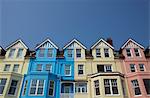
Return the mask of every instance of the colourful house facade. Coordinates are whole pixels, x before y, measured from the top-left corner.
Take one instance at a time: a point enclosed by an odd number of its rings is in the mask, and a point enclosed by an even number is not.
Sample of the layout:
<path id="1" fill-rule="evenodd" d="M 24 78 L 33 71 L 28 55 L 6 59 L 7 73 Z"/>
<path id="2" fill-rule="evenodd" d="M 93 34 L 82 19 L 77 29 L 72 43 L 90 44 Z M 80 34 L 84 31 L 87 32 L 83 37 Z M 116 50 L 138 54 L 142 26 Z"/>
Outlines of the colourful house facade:
<path id="1" fill-rule="evenodd" d="M 36 47 L 35 52 L 35 57 L 32 57 L 30 60 L 30 61 L 27 74 L 25 74 L 24 81 L 22 87 L 21 93 L 20 94 L 20 98 L 60 98 L 60 94 L 59 96 L 60 90 L 60 75 L 59 70 L 57 64 L 58 66 L 56 59 L 57 51 L 58 47 L 49 39 L 47 39 L 41 43 Z"/>
<path id="2" fill-rule="evenodd" d="M 144 53 L 144 47 L 132 39 L 128 39 L 125 44 L 121 47 L 122 54 L 123 54 L 125 58 L 123 59 L 122 64 L 123 65 L 122 68 L 123 72 L 125 75 L 125 76 L 127 83 L 128 90 L 129 96 L 129 98 L 150 98 L 150 63 L 149 63 L 150 61 L 148 57 L 147 59 Z"/>
<path id="3" fill-rule="evenodd" d="M 0 91 L 0 98 L 19 98 L 21 87 L 23 81 L 23 77 L 25 73 L 27 73 L 28 66 L 29 62 L 29 59 L 24 57 L 26 56 L 26 54 L 28 50 L 28 47 L 24 44 L 22 40 L 18 39 L 20 40 L 17 40 L 11 44 L 6 48 L 6 52 L 4 53 L 4 52 L 5 50 L 1 48 L 2 51 L 1 51 L 3 54 L 1 55 L 0 66 L 0 88 L 1 86 Z"/>
<path id="4" fill-rule="evenodd" d="M 132 39 L 127 40 L 123 45 L 119 51 L 115 50 L 113 43 L 111 39 L 103 40 L 105 39 L 100 39 L 93 44 L 89 50 L 77 39 L 72 40 L 61 49 L 48 38 L 47 38 L 35 47 L 34 51 L 30 51 L 29 49 L 21 39 L 17 40 L 4 49 L 0 46 L 0 98 L 150 98 L 150 48 L 145 49 L 144 47 Z"/>

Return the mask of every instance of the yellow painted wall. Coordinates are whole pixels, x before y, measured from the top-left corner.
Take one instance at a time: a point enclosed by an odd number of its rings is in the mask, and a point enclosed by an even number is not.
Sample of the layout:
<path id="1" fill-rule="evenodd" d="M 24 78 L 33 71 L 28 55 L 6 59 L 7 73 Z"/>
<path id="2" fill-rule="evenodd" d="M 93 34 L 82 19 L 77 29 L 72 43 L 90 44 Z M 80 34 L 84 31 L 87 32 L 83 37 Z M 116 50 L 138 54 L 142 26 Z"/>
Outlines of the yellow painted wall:
<path id="1" fill-rule="evenodd" d="M 89 83 L 90 81 L 88 88 L 89 86 L 90 92 L 89 90 L 90 93 L 88 98 L 124 98 L 122 90 L 121 79 L 121 77 L 119 76 L 110 76 L 112 77 L 108 76 L 100 76 L 93 78 L 89 78 Z M 105 95 L 104 80 L 105 79 L 117 79 L 117 83 L 118 89 L 119 94 L 115 95 Z M 96 96 L 94 86 L 95 88 L 94 83 L 95 80 L 99 80 L 100 95 L 98 96 Z"/>
<path id="2" fill-rule="evenodd" d="M 23 79 L 24 74 L 26 74 L 28 69 L 29 59 L 25 59 L 25 57 L 23 56 L 25 56 L 27 51 L 25 47 L 19 42 L 18 43 L 14 45 L 10 48 L 7 51 L 5 55 L 5 58 L 0 60 L 0 67 L 1 65 L 0 72 L 0 78 L 7 78 L 7 80 L 3 93 L 3 95 L 0 95 L 0 98 L 19 98 L 20 90 L 21 90 L 21 86 Z M 17 80 L 18 80 L 17 91 L 15 95 L 14 96 L 10 95 L 8 95 L 9 87 L 10 89 L 11 81 L 12 79 Z M 18 52 L 19 47 L 20 48 L 23 48 L 23 53 L 22 58 L 18 58 L 16 57 Z M 9 53 L 12 48 L 15 48 L 16 50 L 14 54 L 14 57 L 10 58 L 8 58 Z M 19 67 L 18 72 L 13 72 L 14 63 L 15 64 L 19 64 Z M 6 64 L 10 64 L 10 70 L 8 71 L 4 71 L 5 66 Z"/>

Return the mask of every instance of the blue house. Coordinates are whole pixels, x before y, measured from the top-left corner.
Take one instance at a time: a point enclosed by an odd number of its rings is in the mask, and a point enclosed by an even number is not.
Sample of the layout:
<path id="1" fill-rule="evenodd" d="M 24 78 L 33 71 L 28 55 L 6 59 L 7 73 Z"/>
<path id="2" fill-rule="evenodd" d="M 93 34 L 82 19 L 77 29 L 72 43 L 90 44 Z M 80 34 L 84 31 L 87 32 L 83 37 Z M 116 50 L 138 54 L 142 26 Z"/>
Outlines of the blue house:
<path id="1" fill-rule="evenodd" d="M 22 87 L 21 93 L 20 94 L 20 98 L 60 98 L 60 83 L 61 79 L 60 72 L 60 67 L 56 57 L 57 57 L 57 55 L 58 47 L 49 39 L 47 39 L 41 43 L 36 47 L 35 52 L 35 58 L 30 58 L 30 61 L 27 74 L 24 77 L 24 81 Z"/>

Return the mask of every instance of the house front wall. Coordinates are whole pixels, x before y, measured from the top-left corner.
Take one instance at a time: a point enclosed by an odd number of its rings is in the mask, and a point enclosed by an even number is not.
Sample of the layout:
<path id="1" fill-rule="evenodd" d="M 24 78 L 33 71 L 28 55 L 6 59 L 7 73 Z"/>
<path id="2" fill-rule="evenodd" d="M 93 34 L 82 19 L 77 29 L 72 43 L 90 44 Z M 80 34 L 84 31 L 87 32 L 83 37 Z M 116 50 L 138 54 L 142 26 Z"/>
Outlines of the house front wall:
<path id="1" fill-rule="evenodd" d="M 125 79 L 119 76 L 111 76 L 107 75 L 109 76 L 97 76 L 93 78 L 89 78 L 88 82 L 89 80 L 89 86 L 88 86 L 90 91 L 88 92 L 90 93 L 88 97 L 89 98 L 124 98 L 123 92 L 122 88 L 121 79 L 123 80 Z M 107 95 L 105 94 L 104 79 L 117 79 L 118 94 L 114 95 Z M 96 95 L 95 88 L 95 87 L 94 81 L 98 80 L 99 81 L 99 85 L 100 95 Z"/>

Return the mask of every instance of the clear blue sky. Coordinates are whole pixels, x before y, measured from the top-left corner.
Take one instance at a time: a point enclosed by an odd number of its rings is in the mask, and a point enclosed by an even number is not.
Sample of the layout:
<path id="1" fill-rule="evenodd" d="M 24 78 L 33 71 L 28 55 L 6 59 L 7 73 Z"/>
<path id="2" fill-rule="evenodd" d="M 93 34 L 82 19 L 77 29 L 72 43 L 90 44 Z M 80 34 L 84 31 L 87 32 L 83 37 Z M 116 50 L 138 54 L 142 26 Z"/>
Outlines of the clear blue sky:
<path id="1" fill-rule="evenodd" d="M 82 42 L 88 48 L 100 38 L 112 37 L 114 43 L 115 49 L 119 49 L 124 42 L 129 38 L 133 38 L 134 39 L 146 47 L 149 45 L 150 31 L 150 0 L 0 0 L 0 45 L 5 47 L 20 37 L 29 47 L 29 48 L 34 49 L 36 45 L 48 37 L 61 48 L 72 39 L 76 38 Z"/>

